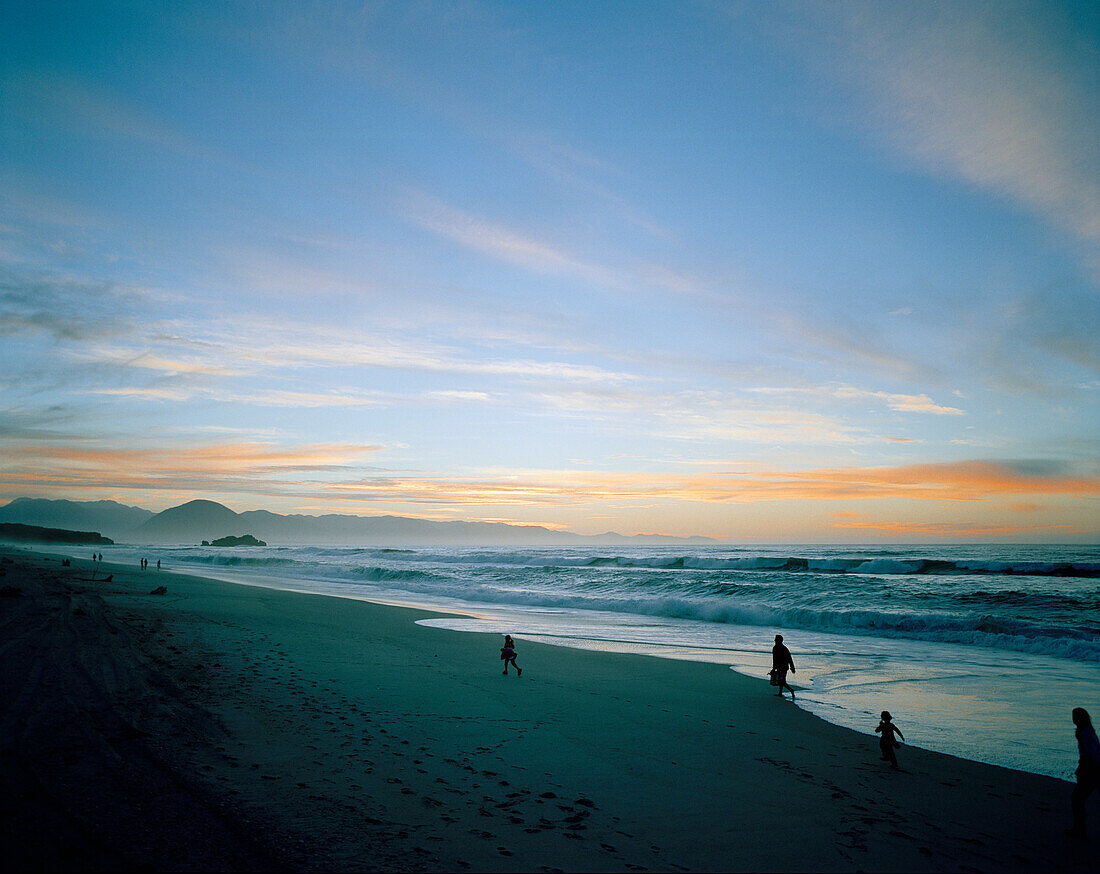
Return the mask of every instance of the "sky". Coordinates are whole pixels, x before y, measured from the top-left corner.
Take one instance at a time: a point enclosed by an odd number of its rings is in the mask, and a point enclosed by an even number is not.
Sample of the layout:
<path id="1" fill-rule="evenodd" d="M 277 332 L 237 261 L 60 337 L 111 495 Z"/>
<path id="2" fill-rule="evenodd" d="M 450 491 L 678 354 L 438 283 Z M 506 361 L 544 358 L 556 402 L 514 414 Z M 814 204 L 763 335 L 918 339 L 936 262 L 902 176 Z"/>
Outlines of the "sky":
<path id="1" fill-rule="evenodd" d="M 553 2 L 83 3 L 14 0 L 0 9 L 0 498 L 110 499 L 158 510 L 200 497 L 236 509 L 501 521 L 593 532 L 662 533 L 759 542 L 1098 542 L 1100 521 L 1100 9 L 1093 3 Z"/>

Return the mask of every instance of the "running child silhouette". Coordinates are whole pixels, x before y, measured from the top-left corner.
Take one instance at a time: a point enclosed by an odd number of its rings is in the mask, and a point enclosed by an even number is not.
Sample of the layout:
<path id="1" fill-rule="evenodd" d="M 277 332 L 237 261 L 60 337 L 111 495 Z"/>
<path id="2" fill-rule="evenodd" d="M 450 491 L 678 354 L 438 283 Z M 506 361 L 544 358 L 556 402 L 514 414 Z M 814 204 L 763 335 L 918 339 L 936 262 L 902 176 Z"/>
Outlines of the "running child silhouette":
<path id="1" fill-rule="evenodd" d="M 894 735 L 904 741 L 904 737 L 899 729 L 892 722 L 892 715 L 887 711 L 882 711 L 879 724 L 874 731 L 881 734 L 880 742 L 880 749 L 883 760 L 889 761 L 892 768 L 899 768 L 894 749 L 900 746 Z"/>
<path id="2" fill-rule="evenodd" d="M 516 652 L 514 640 L 510 635 L 506 635 L 504 645 L 501 649 L 501 658 L 505 663 L 503 674 L 508 674 L 508 665 L 511 664 L 516 670 L 517 676 L 521 675 L 522 671 L 516 663 Z"/>

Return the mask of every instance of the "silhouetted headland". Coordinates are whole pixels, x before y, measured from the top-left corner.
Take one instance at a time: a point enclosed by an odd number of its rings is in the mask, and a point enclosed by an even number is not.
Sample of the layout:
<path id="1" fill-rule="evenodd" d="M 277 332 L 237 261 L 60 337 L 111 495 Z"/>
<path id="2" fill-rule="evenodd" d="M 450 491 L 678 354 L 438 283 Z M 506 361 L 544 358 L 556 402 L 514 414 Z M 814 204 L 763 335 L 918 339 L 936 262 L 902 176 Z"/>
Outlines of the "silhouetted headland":
<path id="1" fill-rule="evenodd" d="M 114 541 L 96 532 L 80 531 L 43 527 L 32 525 L 5 522 L 0 524 L 0 540 L 11 542 L 28 542 L 70 544 L 111 545 Z"/>

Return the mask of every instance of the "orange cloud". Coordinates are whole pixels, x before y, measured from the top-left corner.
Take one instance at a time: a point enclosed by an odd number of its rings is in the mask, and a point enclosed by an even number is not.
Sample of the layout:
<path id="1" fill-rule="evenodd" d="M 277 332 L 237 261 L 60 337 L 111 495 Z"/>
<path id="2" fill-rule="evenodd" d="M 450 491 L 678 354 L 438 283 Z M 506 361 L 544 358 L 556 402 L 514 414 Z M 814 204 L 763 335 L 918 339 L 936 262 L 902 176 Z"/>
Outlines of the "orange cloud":
<path id="1" fill-rule="evenodd" d="M 1100 479 L 1069 476 L 1040 476 L 1022 473 L 1008 465 L 985 462 L 966 462 L 878 468 L 843 468 L 802 471 L 734 471 L 690 475 L 643 473 L 606 473 L 586 471 L 545 471 L 516 475 L 463 479 L 440 477 L 380 477 L 362 481 L 333 483 L 325 487 L 346 496 L 356 495 L 365 499 L 434 503 L 495 504 L 577 503 L 616 499 L 670 499 L 701 502 L 736 502 L 905 498 L 915 500 L 973 501 L 1007 495 L 1054 494 L 1089 496 L 1100 494 Z"/>
<path id="2" fill-rule="evenodd" d="M 1012 465 L 994 462 L 972 461 L 868 468 L 837 468 L 753 475 L 739 480 L 740 492 L 754 497 L 839 499 L 884 498 L 965 501 L 1008 495 L 1059 494 L 1078 496 L 1100 495 L 1100 478 L 1052 474 L 1040 475 L 1025 472 Z M 746 476 L 738 473 L 730 473 L 735 477 Z"/>
<path id="3" fill-rule="evenodd" d="M 1013 498 L 1020 505 L 1036 494 L 1091 498 L 1100 494 L 1100 478 L 1028 471 L 1028 467 L 982 461 L 885 467 L 824 468 L 798 471 L 771 471 L 752 467 L 714 472 L 605 472 L 586 470 L 538 470 L 509 473 L 495 471 L 466 477 L 392 471 L 356 478 L 353 473 L 363 457 L 382 446 L 321 444 L 282 447 L 261 441 L 162 448 L 109 449 L 87 444 L 20 444 L 6 446 L 0 459 L 0 489 L 6 492 L 65 495 L 101 493 L 107 490 L 218 494 L 247 493 L 353 507 L 419 505 L 428 513 L 446 505 L 454 510 L 511 506 L 570 507 L 604 513 L 610 505 L 656 508 L 687 504 L 741 504 L 810 501 L 894 500 L 963 502 Z M 838 517 L 837 527 L 847 523 L 873 531 L 871 524 L 852 517 Z"/>
<path id="4" fill-rule="evenodd" d="M 268 481 L 286 481 L 286 474 L 342 470 L 366 454 L 384 448 L 379 446 L 322 444 L 281 447 L 260 441 L 156 448 L 130 448 L 124 449 L 63 445 L 19 444 L 5 446 L 0 464 L 0 484 L 10 486 L 65 486 L 74 490 L 111 488 L 132 489 L 196 489 L 213 492 L 238 490 L 241 484 Z"/>

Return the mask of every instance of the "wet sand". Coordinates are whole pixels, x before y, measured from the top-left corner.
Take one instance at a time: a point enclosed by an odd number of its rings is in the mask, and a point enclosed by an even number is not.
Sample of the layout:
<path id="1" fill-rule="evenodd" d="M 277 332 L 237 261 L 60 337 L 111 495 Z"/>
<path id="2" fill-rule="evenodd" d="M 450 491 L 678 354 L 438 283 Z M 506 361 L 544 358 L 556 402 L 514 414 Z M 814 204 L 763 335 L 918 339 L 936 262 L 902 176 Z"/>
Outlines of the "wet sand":
<path id="1" fill-rule="evenodd" d="M 720 666 L 517 642 L 523 677 L 501 675 L 498 637 L 415 626 L 423 611 L 236 585 L 151 570 L 115 567 L 112 583 L 88 581 L 90 562 L 77 558 L 65 569 L 57 559 L 9 548 L 0 563 L 2 646 L 3 835 L 11 866 L 27 870 L 710 870 L 1096 871 L 1098 845 L 1068 839 L 1070 783 L 903 746 L 895 772 L 878 759 L 877 738 L 830 725 L 773 696 L 766 684 Z M 1100 835 L 1100 799 L 1092 799 L 1091 824 Z M 1073 759 L 1074 742 L 1067 714 L 1067 762 Z"/>

